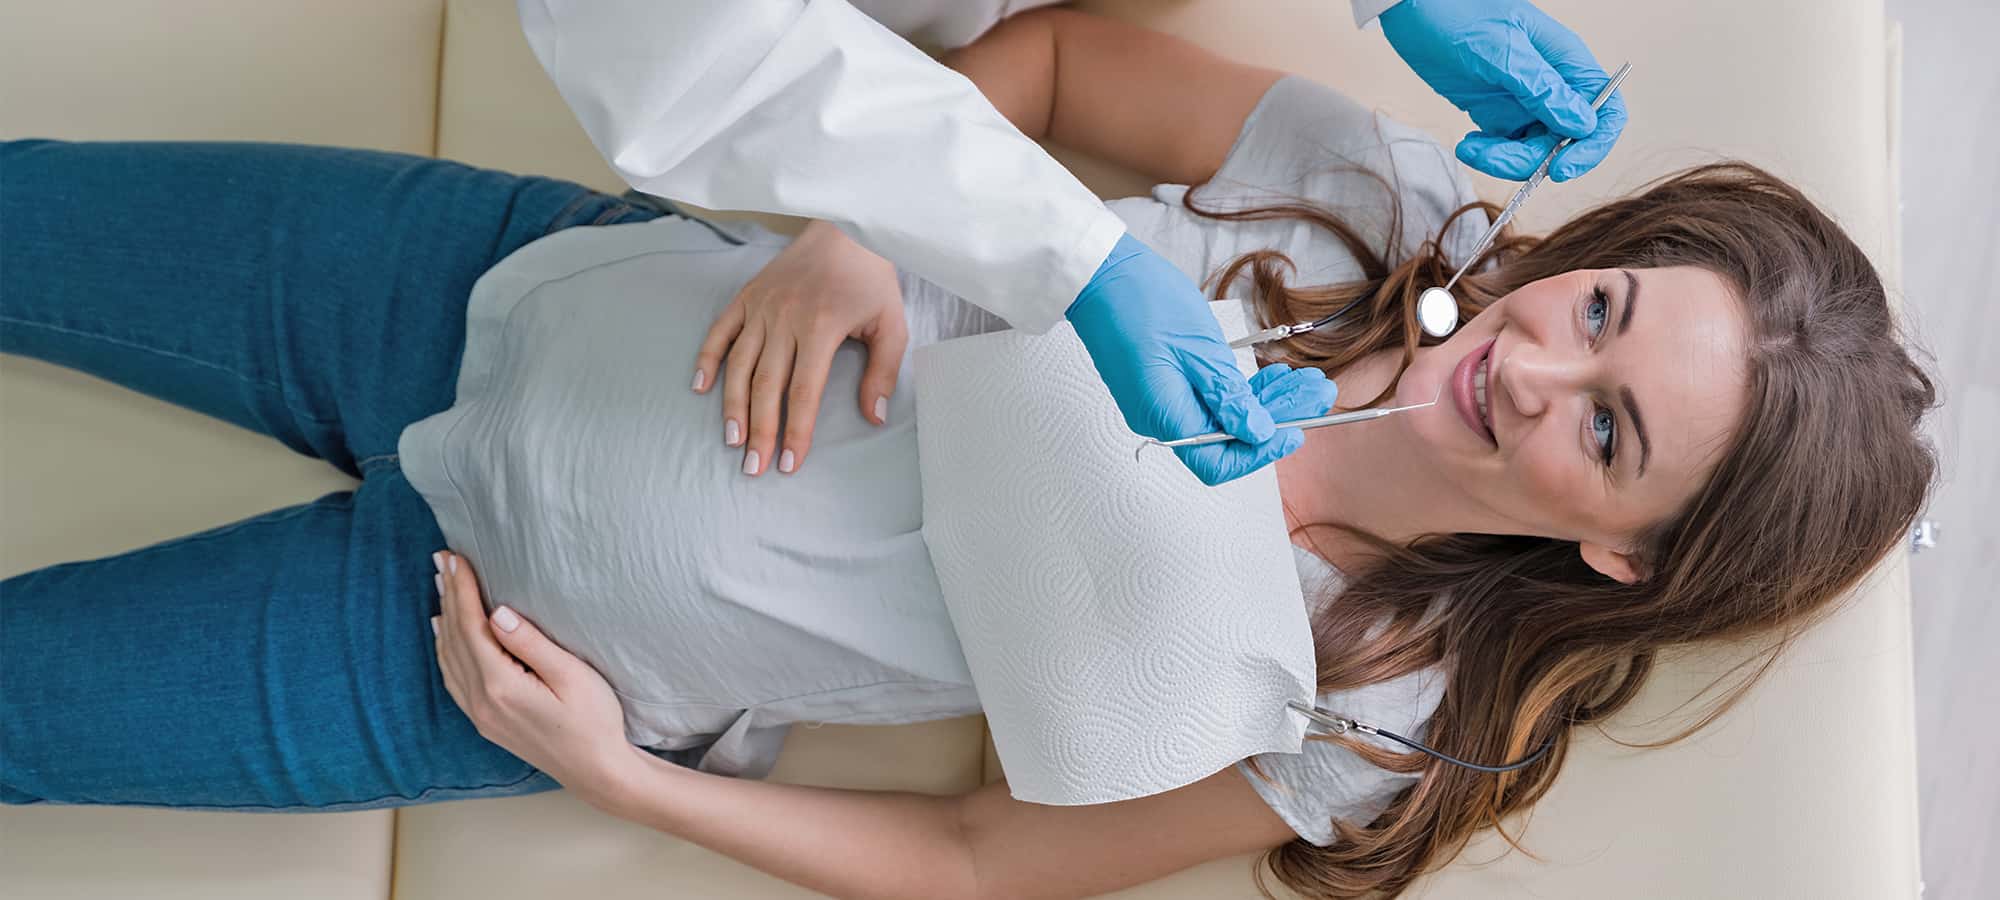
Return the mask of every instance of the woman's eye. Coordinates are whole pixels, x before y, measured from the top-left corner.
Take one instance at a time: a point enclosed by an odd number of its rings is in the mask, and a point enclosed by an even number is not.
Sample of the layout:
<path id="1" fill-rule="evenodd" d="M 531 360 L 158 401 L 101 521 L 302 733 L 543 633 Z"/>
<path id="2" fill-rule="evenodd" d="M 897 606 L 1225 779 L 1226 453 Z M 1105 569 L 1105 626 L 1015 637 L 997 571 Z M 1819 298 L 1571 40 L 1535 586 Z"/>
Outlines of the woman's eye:
<path id="1" fill-rule="evenodd" d="M 1611 464 L 1615 453 L 1615 443 L 1616 421 L 1615 416 L 1610 410 L 1597 406 L 1591 422 L 1592 434 L 1601 449 L 1602 460 L 1607 466 Z"/>
<path id="2" fill-rule="evenodd" d="M 1601 333 L 1608 317 L 1609 306 L 1607 297 L 1602 288 L 1593 288 L 1592 299 L 1585 309 L 1584 313 L 1590 335 L 1593 339 Z"/>

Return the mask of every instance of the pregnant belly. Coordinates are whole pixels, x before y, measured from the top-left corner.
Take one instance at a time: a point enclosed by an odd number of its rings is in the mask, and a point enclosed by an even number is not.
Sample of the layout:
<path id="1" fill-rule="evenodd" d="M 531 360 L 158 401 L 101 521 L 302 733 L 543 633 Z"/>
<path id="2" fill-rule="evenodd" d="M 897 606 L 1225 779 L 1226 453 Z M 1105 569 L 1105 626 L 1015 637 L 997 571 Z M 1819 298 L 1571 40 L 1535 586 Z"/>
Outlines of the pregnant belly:
<path id="1" fill-rule="evenodd" d="M 722 444 L 720 389 L 697 396 L 686 387 L 705 328 L 776 248 L 719 246 L 702 229 L 700 251 L 641 252 L 535 278 L 498 279 L 475 290 L 467 360 L 471 369 L 442 444 L 453 490 L 461 500 L 490 602 L 511 604 L 604 674 L 623 696 L 649 704 L 751 707 L 784 697 L 897 680 L 969 681 L 920 534 L 921 504 L 911 392 L 899 390 L 884 428 L 864 420 L 853 403 L 864 359 L 857 344 L 836 353 L 808 461 L 795 474 L 742 475 L 740 450 Z"/>

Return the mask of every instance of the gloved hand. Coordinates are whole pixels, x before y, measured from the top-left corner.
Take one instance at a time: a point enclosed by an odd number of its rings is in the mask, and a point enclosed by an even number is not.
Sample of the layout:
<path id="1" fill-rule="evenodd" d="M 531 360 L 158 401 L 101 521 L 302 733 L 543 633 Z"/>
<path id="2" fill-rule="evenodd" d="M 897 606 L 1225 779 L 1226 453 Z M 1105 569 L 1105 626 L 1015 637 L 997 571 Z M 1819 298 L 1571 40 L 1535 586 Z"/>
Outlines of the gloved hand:
<path id="1" fill-rule="evenodd" d="M 1337 399 L 1337 387 L 1320 369 L 1310 367 L 1294 369 L 1280 362 L 1264 366 L 1250 378 L 1249 383 L 1262 405 L 1275 420 L 1284 421 L 1325 415 Z M 1296 428 L 1281 428 L 1272 441 L 1291 441 L 1294 445 L 1280 453 L 1280 458 L 1303 443 L 1303 432 Z"/>
<path id="2" fill-rule="evenodd" d="M 1294 450 L 1298 441 L 1274 438 L 1274 421 L 1239 370 L 1204 297 L 1184 274 L 1130 234 L 1123 236 L 1066 312 L 1131 430 L 1164 441 L 1217 430 L 1231 434 L 1238 440 L 1175 449 L 1186 466 L 1207 485 L 1220 484 L 1248 474 Z"/>
<path id="3" fill-rule="evenodd" d="M 1249 379 L 1249 384 L 1261 405 L 1274 420 L 1282 421 L 1323 415 L 1332 407 L 1337 394 L 1336 385 L 1318 368 L 1294 368 L 1274 362 L 1262 368 Z M 1261 446 L 1254 462 L 1237 475 L 1248 474 L 1264 464 L 1285 457 L 1300 448 L 1304 440 L 1303 432 L 1296 428 L 1282 428 Z M 1208 466 L 1228 466 L 1229 458 L 1222 455 L 1227 448 L 1244 446 L 1233 441 L 1196 447 L 1174 448 L 1185 464 L 1197 472 Z"/>
<path id="4" fill-rule="evenodd" d="M 1600 110 L 1592 111 L 1590 101 L 1610 79 L 1578 36 L 1524 0 L 1402 0 L 1379 15 L 1386 38 L 1401 57 L 1432 88 L 1470 116 L 1480 128 L 1460 141 L 1455 154 L 1463 163 L 1495 177 L 1523 181 L 1532 175 L 1542 156 L 1564 136 L 1578 139 L 1552 162 L 1549 176 L 1559 183 L 1587 172 L 1605 158 L 1628 119 L 1622 98 L 1615 93 Z"/>

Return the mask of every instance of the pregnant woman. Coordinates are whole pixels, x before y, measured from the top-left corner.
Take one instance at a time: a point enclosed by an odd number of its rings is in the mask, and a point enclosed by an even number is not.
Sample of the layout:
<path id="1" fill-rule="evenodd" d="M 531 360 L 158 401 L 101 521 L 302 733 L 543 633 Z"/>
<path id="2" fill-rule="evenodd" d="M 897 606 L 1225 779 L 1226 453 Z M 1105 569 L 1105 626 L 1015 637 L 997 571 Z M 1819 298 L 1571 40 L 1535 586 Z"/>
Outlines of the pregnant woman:
<path id="1" fill-rule="evenodd" d="M 1934 465 L 1916 430 L 1934 389 L 1902 347 L 1879 279 L 1863 253 L 1797 191 L 1749 165 L 1703 166 L 1587 212 L 1543 237 L 1506 237 L 1460 288 L 1467 324 L 1442 343 L 1414 329 L 1410 302 L 1466 254 L 1489 214 L 1438 144 L 1323 87 L 1104 20 L 1059 10 L 1019 16 L 949 58 L 1024 132 L 1120 161 L 1163 184 L 1110 205 L 1132 232 L 1222 297 L 1250 297 L 1263 323 L 1311 319 L 1359 298 L 1344 324 L 1280 344 L 1253 384 L 1278 419 L 1323 411 L 1338 377 L 1344 406 L 1446 399 L 1431 410 L 1308 435 L 1276 471 L 1318 642 L 1321 704 L 1481 762 L 1515 758 L 1553 738 L 1554 752 L 1506 777 L 1458 769 L 1359 734 L 1311 741 L 1301 754 L 1258 757 L 1157 797 L 1080 808 L 1025 805 L 997 785 L 956 797 L 840 791 L 761 782 L 793 721 L 906 722 L 978 711 L 922 540 L 906 348 L 1003 324 L 815 224 L 798 239 L 692 219 L 663 204 L 431 160 L 358 151 L 246 145 L 12 143 L 0 148 L 0 348 L 73 367 L 267 434 L 363 479 L 357 490 L 122 555 L 31 571 L 0 583 L 0 800 L 294 811 L 344 810 L 568 788 L 592 803 L 837 896 L 1010 897 L 1093 895 L 1223 856 L 1262 850 L 1275 879 L 1315 898 L 1396 892 L 1551 786 L 1573 727 L 1603 720 L 1631 699 L 1661 649 L 1693 641 L 1798 633 L 1887 553 L 1920 508 Z"/>

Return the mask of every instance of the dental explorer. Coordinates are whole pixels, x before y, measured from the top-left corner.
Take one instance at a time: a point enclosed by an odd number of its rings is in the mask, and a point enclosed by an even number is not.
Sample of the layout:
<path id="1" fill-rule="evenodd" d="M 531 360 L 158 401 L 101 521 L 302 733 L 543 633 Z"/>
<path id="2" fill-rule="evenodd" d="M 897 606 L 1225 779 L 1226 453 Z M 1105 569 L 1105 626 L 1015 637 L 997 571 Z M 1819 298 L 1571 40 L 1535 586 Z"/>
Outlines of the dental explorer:
<path id="1" fill-rule="evenodd" d="M 1373 420 L 1397 413 L 1434 406 L 1441 397 L 1444 385 L 1440 385 L 1438 393 L 1430 402 L 1380 409 L 1368 409 L 1276 422 L 1275 427 L 1279 429 L 1290 428 L 1308 429 Z M 1185 438 L 1161 441 L 1148 438 L 1135 449 L 1135 461 L 1147 446 L 1175 447 L 1194 446 L 1233 440 L 1233 436 L 1225 432 L 1212 432 Z"/>

